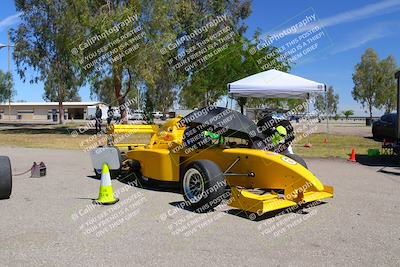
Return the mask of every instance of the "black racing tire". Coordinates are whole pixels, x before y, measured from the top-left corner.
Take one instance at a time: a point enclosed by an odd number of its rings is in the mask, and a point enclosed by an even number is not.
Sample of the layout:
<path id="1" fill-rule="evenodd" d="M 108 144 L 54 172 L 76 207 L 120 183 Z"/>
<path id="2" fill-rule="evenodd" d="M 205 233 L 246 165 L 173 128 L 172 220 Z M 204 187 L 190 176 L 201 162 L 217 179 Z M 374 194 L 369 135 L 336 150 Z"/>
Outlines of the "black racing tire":
<path id="1" fill-rule="evenodd" d="M 157 184 L 156 180 L 154 180 L 150 178 L 146 177 L 141 174 L 141 172 L 135 172 L 136 177 L 139 183 L 139 186 L 143 188 L 148 188 L 155 187 Z"/>
<path id="2" fill-rule="evenodd" d="M 0 156 L 0 199 L 9 199 L 12 191 L 12 172 L 10 160 L 7 156 Z"/>
<path id="3" fill-rule="evenodd" d="M 308 169 L 308 167 L 306 163 L 303 158 L 302 158 L 299 156 L 295 154 L 284 153 L 286 154 L 283 154 L 287 157 L 288 157 L 294 160 L 298 163 L 300 164 L 307 169 Z"/>
<path id="4" fill-rule="evenodd" d="M 376 127 L 372 127 L 372 134 L 373 140 L 378 141 L 380 140 L 380 137 L 377 132 L 375 128 Z"/>
<path id="5" fill-rule="evenodd" d="M 197 212 L 202 213 L 212 210 L 221 203 L 225 191 L 226 183 L 222 172 L 217 164 L 209 160 L 198 160 L 188 164 L 181 173 L 181 188 L 184 199 L 189 203 L 190 208 Z"/>
<path id="6" fill-rule="evenodd" d="M 127 160 L 127 162 L 129 169 L 130 169 L 128 174 L 129 178 L 129 180 L 137 180 L 138 184 L 138 186 L 144 188 L 148 188 L 155 187 L 157 184 L 156 180 L 148 178 L 143 176 L 141 172 L 141 166 L 139 161 L 131 159 Z"/>
<path id="7" fill-rule="evenodd" d="M 373 137 L 372 137 L 374 141 L 379 141 L 379 142 L 383 141 L 384 138 L 383 137 L 376 134 L 373 134 Z"/>

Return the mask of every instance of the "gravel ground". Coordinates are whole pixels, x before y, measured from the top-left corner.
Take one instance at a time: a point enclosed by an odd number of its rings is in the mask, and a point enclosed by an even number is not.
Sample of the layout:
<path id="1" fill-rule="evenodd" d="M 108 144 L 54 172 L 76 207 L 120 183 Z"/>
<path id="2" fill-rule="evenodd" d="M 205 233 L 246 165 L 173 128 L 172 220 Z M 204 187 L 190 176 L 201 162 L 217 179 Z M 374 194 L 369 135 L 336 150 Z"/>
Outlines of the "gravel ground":
<path id="1" fill-rule="evenodd" d="M 78 151 L 72 151 L 0 147 L 0 155 L 7 155 L 12 159 L 14 173 L 28 169 L 33 161 L 44 161 L 48 168 L 48 176 L 41 178 L 30 178 L 26 175 L 14 177 L 13 195 L 10 199 L 0 201 L 0 266 L 163 266 L 231 266 L 235 265 L 256 266 L 338 266 L 400 266 L 400 197 L 400 176 L 378 173 L 379 167 L 370 167 L 338 160 L 311 159 L 307 161 L 312 172 L 324 182 L 335 186 L 335 198 L 317 206 L 303 210 L 302 214 L 294 213 L 279 214 L 257 221 L 252 221 L 242 214 L 224 207 L 217 211 L 206 214 L 197 214 L 175 207 L 182 199 L 181 195 L 166 189 L 150 190 L 127 185 L 119 181 L 113 180 L 114 191 L 119 193 L 119 205 L 98 207 L 91 205 L 91 199 L 97 197 L 99 181 L 90 177 L 92 171 L 88 155 Z"/>

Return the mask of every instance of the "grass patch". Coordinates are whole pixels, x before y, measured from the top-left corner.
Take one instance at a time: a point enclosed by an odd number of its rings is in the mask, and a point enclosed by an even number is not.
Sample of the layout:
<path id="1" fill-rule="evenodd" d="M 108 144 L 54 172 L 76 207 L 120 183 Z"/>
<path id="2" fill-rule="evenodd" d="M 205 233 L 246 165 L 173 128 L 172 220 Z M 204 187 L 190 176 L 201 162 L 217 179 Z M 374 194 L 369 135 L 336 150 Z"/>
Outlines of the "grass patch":
<path id="1" fill-rule="evenodd" d="M 84 134 L 72 135 L 75 129 L 62 128 L 58 127 L 54 129 L 48 128 L 26 128 L 14 129 L 0 130 L 0 146 L 22 147 L 31 148 L 67 149 L 88 151 L 88 150 L 107 144 L 108 135 L 103 134 L 96 135 L 94 130 L 92 129 L 83 133 Z M 120 135 L 121 139 L 115 141 L 117 143 L 148 143 L 150 139 L 148 134 L 134 134 L 130 135 Z"/>
<path id="2" fill-rule="evenodd" d="M 2 133 L 0 130 L 0 145 L 3 146 L 21 147 L 34 148 L 41 148 L 64 149 L 80 149 L 81 142 L 85 140 L 89 136 L 81 136 L 73 137 L 69 135 L 63 134 L 44 134 L 40 133 L 36 134 L 32 134 L 20 133 L 14 134 Z"/>
<path id="3" fill-rule="evenodd" d="M 90 130 L 84 134 L 80 134 L 74 137 L 70 134 L 75 129 L 57 127 L 56 129 L 47 128 L 35 129 L 30 128 L 2 130 L 0 132 L 0 146 L 9 146 L 33 148 L 67 149 L 86 150 L 102 145 L 106 144 L 106 135 L 96 137 Z M 347 158 L 354 146 L 358 155 L 366 155 L 369 148 L 380 148 L 381 143 L 365 137 L 348 135 L 337 135 L 313 134 L 308 137 L 302 138 L 293 145 L 295 153 L 303 157 L 330 157 Z M 148 135 L 135 134 L 120 142 L 124 143 L 147 143 L 149 140 Z M 305 148 L 302 146 L 309 141 L 312 143 L 312 148 Z M 323 143 L 326 136 L 328 140 L 327 144 Z"/>
<path id="4" fill-rule="evenodd" d="M 299 141 L 295 141 L 294 148 L 295 153 L 303 157 L 329 157 L 348 158 L 351 152 L 352 148 L 355 148 L 357 154 L 363 155 L 367 155 L 368 149 L 373 148 L 380 149 L 382 143 L 374 141 L 372 138 L 362 137 L 363 136 L 342 135 L 335 135 L 317 134 L 313 134 L 308 137 L 303 138 Z M 304 144 L 308 142 L 312 143 L 312 148 L 305 148 Z M 328 143 L 324 143 L 325 138 L 327 138 Z"/>

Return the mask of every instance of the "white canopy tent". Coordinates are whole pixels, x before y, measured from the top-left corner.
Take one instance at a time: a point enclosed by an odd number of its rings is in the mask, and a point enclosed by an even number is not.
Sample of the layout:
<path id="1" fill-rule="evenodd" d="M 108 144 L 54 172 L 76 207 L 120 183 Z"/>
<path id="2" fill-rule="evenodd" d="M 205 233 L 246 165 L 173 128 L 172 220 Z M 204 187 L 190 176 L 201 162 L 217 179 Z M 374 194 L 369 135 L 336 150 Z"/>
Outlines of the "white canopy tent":
<path id="1" fill-rule="evenodd" d="M 297 76 L 273 69 L 255 74 L 234 82 L 228 84 L 228 91 L 231 96 L 236 97 L 245 97 L 268 98 L 284 98 L 307 99 L 310 93 L 321 93 L 325 92 L 326 88 L 325 84 L 313 81 Z"/>
<path id="2" fill-rule="evenodd" d="M 228 84 L 228 92 L 231 97 L 244 97 L 267 98 L 280 98 L 303 99 L 309 99 L 310 94 L 316 94 L 325 93 L 326 98 L 326 85 L 322 83 L 317 82 L 300 77 L 273 69 L 246 77 L 242 79 Z M 327 133 L 329 133 L 329 120 L 326 113 L 327 125 Z M 309 109 L 307 112 L 307 121 L 309 121 Z"/>

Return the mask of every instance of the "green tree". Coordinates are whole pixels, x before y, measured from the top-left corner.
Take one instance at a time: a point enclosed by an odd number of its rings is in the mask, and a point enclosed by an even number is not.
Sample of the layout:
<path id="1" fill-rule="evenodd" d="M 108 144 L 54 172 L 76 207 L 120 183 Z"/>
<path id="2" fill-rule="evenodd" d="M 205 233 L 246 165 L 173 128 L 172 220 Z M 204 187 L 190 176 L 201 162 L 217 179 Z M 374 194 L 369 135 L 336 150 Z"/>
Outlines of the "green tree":
<path id="1" fill-rule="evenodd" d="M 352 110 L 345 110 L 347 111 L 343 111 L 342 114 L 345 116 L 346 120 L 351 116 L 355 115 L 354 114 L 354 111 Z"/>
<path id="2" fill-rule="evenodd" d="M 378 56 L 372 48 L 368 48 L 362 56 L 361 58 L 361 62 L 355 66 L 355 72 L 352 77 L 354 85 L 352 92 L 353 99 L 361 103 L 363 107 L 367 107 L 371 121 L 372 119 L 372 111 L 373 107 L 379 107 L 380 105 L 378 100 L 379 96 L 378 92 L 380 87 L 381 77 L 381 72 L 378 61 Z"/>
<path id="3" fill-rule="evenodd" d="M 240 57 L 247 58 L 247 68 L 240 67 L 242 70 L 246 70 L 241 76 L 241 78 L 263 71 L 266 71 L 270 69 L 274 69 L 286 72 L 290 71 L 290 65 L 287 58 L 283 57 L 277 48 L 272 46 L 266 46 L 264 42 L 261 38 L 261 30 L 257 29 L 253 37 L 255 44 L 246 39 L 246 53 Z M 273 99 L 259 98 L 248 98 L 246 104 L 247 107 L 262 108 L 266 108 L 274 110 L 278 110 L 291 109 L 302 102 L 302 100 L 277 98 Z M 235 78 L 233 76 L 232 82 Z M 249 52 L 253 53 L 248 54 Z"/>
<path id="4" fill-rule="evenodd" d="M 81 97 L 79 96 L 78 91 L 81 81 L 77 79 L 73 76 L 67 76 L 70 75 L 75 75 L 69 71 L 61 75 L 65 77 L 64 84 L 68 90 L 63 90 L 62 86 L 64 86 L 62 82 L 58 80 L 59 75 L 57 69 L 56 73 L 50 73 L 44 83 L 44 93 L 42 97 L 45 101 L 58 102 L 60 98 L 60 92 L 64 94 L 62 101 L 68 101 L 77 102 L 81 101 Z M 50 71 L 54 71 L 53 69 Z"/>
<path id="5" fill-rule="evenodd" d="M 145 100 L 144 113 L 145 119 L 148 124 L 153 124 L 154 120 L 153 112 L 154 110 L 154 104 L 151 95 L 151 90 L 147 90 L 145 94 Z"/>
<path id="6" fill-rule="evenodd" d="M 251 13 L 251 6 L 250 1 L 244 0 L 210 1 L 204 1 L 190 0 L 185 2 L 181 7 L 178 14 L 178 21 L 181 26 L 177 36 L 178 40 L 186 36 L 191 36 L 191 38 L 181 42 L 172 55 L 181 54 L 188 54 L 187 58 L 194 54 L 189 52 L 194 48 L 206 41 L 211 39 L 211 41 L 197 50 L 208 49 L 203 58 L 209 58 L 193 69 L 188 70 L 183 68 L 177 70 L 182 82 L 179 94 L 180 104 L 185 107 L 191 108 L 213 104 L 221 98 L 227 91 L 226 84 L 232 81 L 232 78 L 241 71 L 240 65 L 243 65 L 241 54 L 241 50 L 244 44 L 242 38 L 246 28 L 244 21 Z M 236 34 L 221 44 L 217 42 L 223 38 L 218 38 L 214 43 L 213 35 L 229 27 L 229 33 L 233 32 Z M 218 18 L 224 18 L 223 20 L 207 30 L 193 36 L 192 33 L 196 32 L 204 26 Z M 209 45 L 218 44 L 210 49 Z M 216 50 L 224 46 L 223 50 Z"/>
<path id="7" fill-rule="evenodd" d="M 339 120 L 340 117 L 339 114 L 335 114 L 334 118 L 333 116 L 334 120 L 337 120 L 335 121 Z"/>
<path id="8" fill-rule="evenodd" d="M 21 13 L 20 17 L 21 21 L 16 30 L 12 31 L 12 40 L 15 44 L 13 55 L 20 76 L 24 81 L 28 78 L 30 83 L 36 83 L 42 80 L 45 84 L 45 90 L 44 99 L 49 100 L 54 100 L 59 102 L 59 122 L 63 124 L 64 111 L 62 102 L 71 99 L 77 99 L 77 88 L 81 85 L 81 80 L 76 70 L 71 63 L 71 54 L 66 41 L 74 30 L 71 13 L 68 13 L 69 1 L 57 0 L 25 0 L 25 1 L 15 1 L 16 10 Z M 28 67 L 34 70 L 34 75 L 27 77 L 26 73 Z"/>
<path id="9" fill-rule="evenodd" d="M 394 74 L 397 70 L 397 66 L 396 61 L 394 57 L 391 55 L 379 62 L 380 80 L 379 85 L 377 93 L 377 106 L 385 109 L 385 113 L 389 113 L 396 108 L 397 101 L 397 83 L 395 78 L 394 80 Z"/>
<path id="10" fill-rule="evenodd" d="M 308 100 L 302 99 L 288 99 L 287 102 L 287 106 L 289 110 L 295 109 L 296 108 L 299 112 L 303 112 L 305 111 L 305 107 L 304 103 Z"/>
<path id="11" fill-rule="evenodd" d="M 277 60 L 281 56 L 275 47 L 264 47 L 257 49 L 257 45 L 245 38 L 239 36 L 236 42 L 231 44 L 217 59 L 198 72 L 194 73 L 193 77 L 180 93 L 181 105 L 183 101 L 184 106 L 193 107 L 197 107 L 200 105 L 211 105 L 218 101 L 222 96 L 227 95 L 228 90 L 226 86 L 228 83 L 257 73 L 266 69 L 260 69 L 258 62 L 263 59 L 264 64 L 268 63 L 269 68 L 272 68 L 287 72 L 290 68 L 288 62 Z M 283 107 L 285 101 L 277 99 L 272 99 L 249 98 L 245 99 L 237 99 L 238 103 L 242 111 L 244 103 L 249 107 L 272 106 L 278 105 Z"/>
<path id="12" fill-rule="evenodd" d="M 338 94 L 334 94 L 334 90 L 332 86 L 329 86 L 327 90 L 326 94 L 322 95 L 322 94 L 317 95 L 315 99 L 315 106 L 318 110 L 322 112 L 325 111 L 329 114 L 328 115 L 336 114 L 339 102 L 339 96 Z"/>
<path id="13" fill-rule="evenodd" d="M 78 0 L 72 2 L 71 13 L 75 15 L 78 26 L 74 39 L 79 40 L 78 42 L 71 42 L 71 48 L 78 52 L 76 64 L 92 86 L 91 87 L 93 95 L 105 94 L 107 99 L 114 99 L 119 106 L 123 105 L 135 85 L 144 84 L 147 88 L 155 87 L 155 80 L 162 75 L 161 70 L 162 62 L 165 60 L 159 52 L 163 44 L 167 42 L 173 42 L 176 38 L 174 32 L 177 28 L 176 20 L 176 9 L 177 3 L 160 0 L 148 1 L 130 0 L 92 1 Z M 127 123 L 127 112 L 122 109 L 121 114 L 122 122 Z M 94 61 L 86 59 L 94 54 L 98 64 L 89 64 Z M 134 38 L 121 39 L 134 31 Z M 112 88 L 108 88 L 109 82 L 106 77 L 112 77 Z M 126 47 L 121 47 L 126 43 L 133 40 L 135 42 Z M 107 47 L 106 51 L 99 55 L 98 50 Z M 113 98 L 104 90 L 113 90 Z M 130 51 L 127 48 L 138 47 Z M 117 52 L 112 53 L 115 48 Z M 138 36 L 142 37 L 134 40 Z M 92 40 L 97 40 L 93 44 Z"/>
<path id="14" fill-rule="evenodd" d="M 90 91 L 90 95 L 92 99 L 96 99 L 101 102 L 109 104 L 113 104 L 117 103 L 113 89 L 114 87 L 113 81 L 112 77 L 106 76 L 108 77 L 97 77 L 97 79 L 93 79 L 91 85 Z"/>
<path id="15" fill-rule="evenodd" d="M 8 101 L 12 98 L 13 94 L 13 82 L 11 74 L 7 72 L 8 73 L 4 73 L 4 72 L 0 70 L 0 103 Z"/>
<path id="16" fill-rule="evenodd" d="M 118 102 L 115 96 L 114 89 L 113 91 L 114 86 L 114 82 L 112 77 L 108 76 L 104 77 L 99 77 L 96 79 L 91 80 L 90 89 L 90 95 L 91 99 L 95 99 L 108 105 L 118 105 Z M 132 108 L 137 109 L 138 103 L 137 104 L 138 98 L 138 90 L 129 90 L 125 98 L 128 99 L 131 104 Z M 131 85 L 132 89 L 138 86 L 137 84 Z M 125 88 L 129 87 L 126 83 L 122 86 Z"/>
<path id="17" fill-rule="evenodd" d="M 157 111 L 161 111 L 165 115 L 168 110 L 173 104 L 177 94 L 174 88 L 178 85 L 176 81 L 177 77 L 176 73 L 172 72 L 165 64 L 162 66 L 164 75 L 158 75 L 155 81 L 155 89 L 152 94 L 154 101 L 154 107 Z"/>

